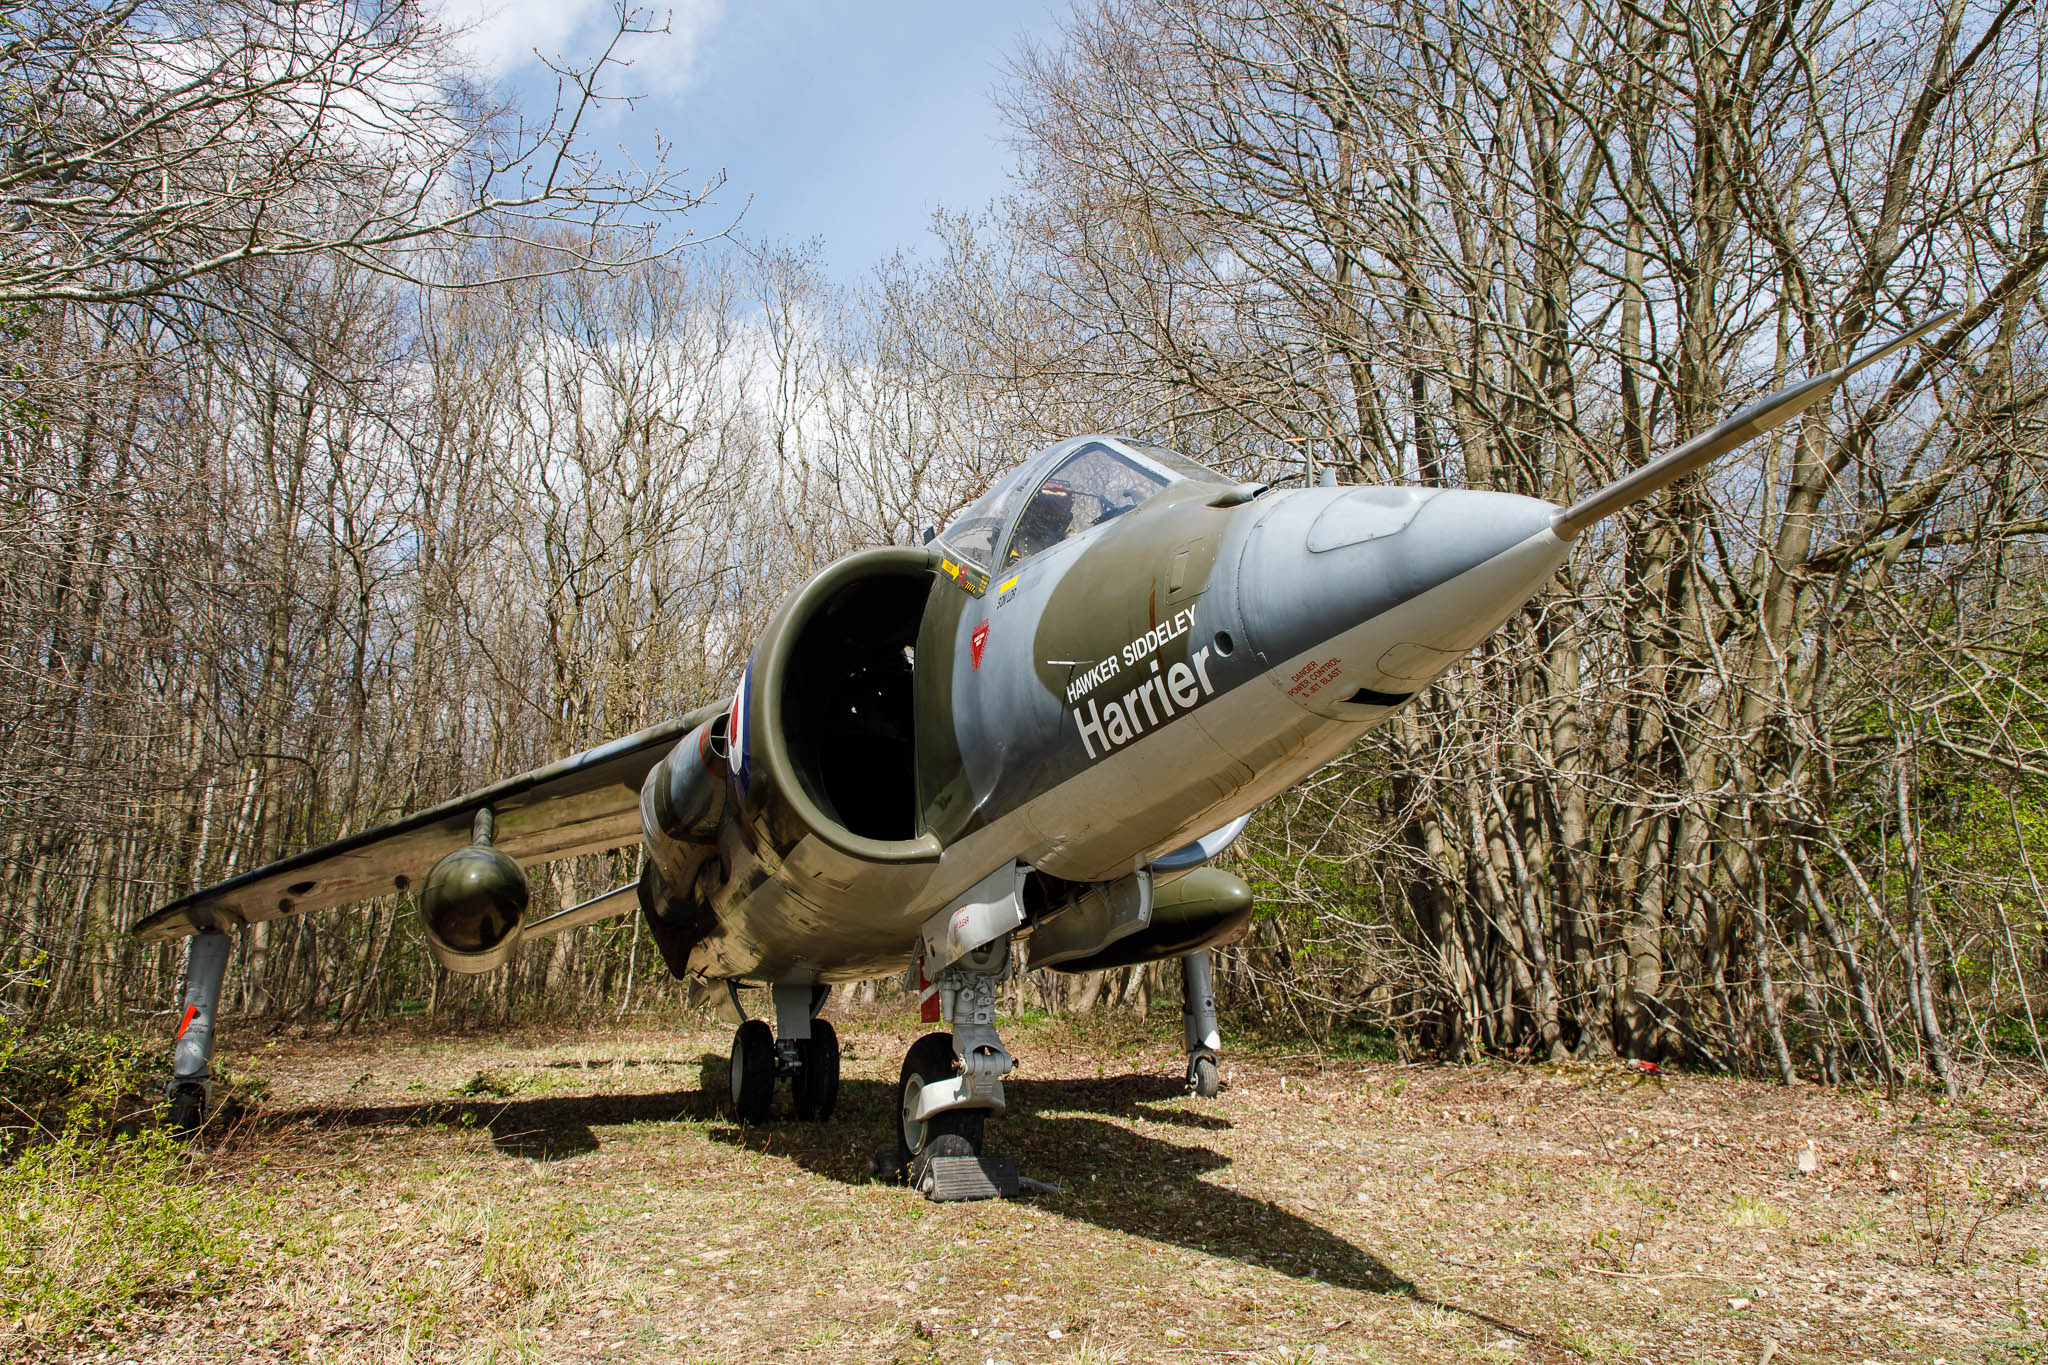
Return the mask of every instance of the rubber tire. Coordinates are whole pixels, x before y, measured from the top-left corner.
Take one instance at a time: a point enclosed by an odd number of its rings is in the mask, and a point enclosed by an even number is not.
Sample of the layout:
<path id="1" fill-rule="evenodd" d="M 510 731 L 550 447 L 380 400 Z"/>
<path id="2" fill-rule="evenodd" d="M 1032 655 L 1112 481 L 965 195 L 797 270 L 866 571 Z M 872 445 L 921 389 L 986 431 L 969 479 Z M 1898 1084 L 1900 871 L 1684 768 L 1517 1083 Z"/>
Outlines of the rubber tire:
<path id="1" fill-rule="evenodd" d="M 806 1121 L 823 1121 L 830 1118 L 835 1109 L 840 1087 L 840 1047 L 833 1024 L 823 1019 L 812 1019 L 811 1038 L 798 1042 L 799 1066 L 795 1079 L 793 1098 L 796 1119 Z"/>
<path id="2" fill-rule="evenodd" d="M 922 1131 L 913 1132 L 902 1103 L 911 1086 L 946 1080 L 955 1075 L 953 1039 L 949 1033 L 935 1032 L 920 1037 L 908 1051 L 899 1077 L 898 1139 L 908 1164 L 939 1136 L 955 1136 L 965 1139 L 971 1151 L 961 1155 L 979 1155 L 983 1143 L 987 1110 L 981 1108 L 949 1110 L 935 1115 L 916 1127 Z"/>
<path id="3" fill-rule="evenodd" d="M 181 1086 L 172 1094 L 165 1122 L 174 1135 L 182 1139 L 194 1136 L 204 1123 L 204 1090 L 197 1086 Z"/>
<path id="4" fill-rule="evenodd" d="M 1217 1059 L 1207 1056 L 1196 1056 L 1190 1060 L 1187 1075 L 1188 1092 L 1202 1099 L 1214 1099 L 1220 1092 L 1220 1078 Z"/>
<path id="5" fill-rule="evenodd" d="M 767 1121 L 772 1107 L 776 1070 L 776 1059 L 772 1031 L 766 1021 L 757 1019 L 743 1022 L 735 1032 L 731 1050 L 729 1083 L 732 1116 L 744 1123 L 758 1124 Z"/>

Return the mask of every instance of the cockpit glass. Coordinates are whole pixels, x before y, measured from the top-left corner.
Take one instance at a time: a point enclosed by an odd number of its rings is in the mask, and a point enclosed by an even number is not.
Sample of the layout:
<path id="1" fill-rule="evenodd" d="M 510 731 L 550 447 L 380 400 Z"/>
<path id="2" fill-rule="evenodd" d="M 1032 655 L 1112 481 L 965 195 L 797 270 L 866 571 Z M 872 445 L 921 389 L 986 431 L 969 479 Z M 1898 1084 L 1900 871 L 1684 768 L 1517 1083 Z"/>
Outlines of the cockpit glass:
<path id="1" fill-rule="evenodd" d="M 1048 477 L 1039 474 L 1051 450 L 1019 469 L 961 513 L 939 538 L 951 556 L 987 573 L 994 570 L 1004 535 L 1015 515 L 1018 521 L 1003 563 L 1019 560 L 1135 507 L 1163 487 L 1182 479 L 1227 484 L 1228 478 L 1175 452 L 1155 447 L 1089 441 L 1060 461 Z"/>
<path id="2" fill-rule="evenodd" d="M 1062 463 L 1039 485 L 1023 509 L 1004 557 L 1005 564 L 1016 562 L 1133 509 L 1173 480 L 1166 473 L 1145 467 L 1101 444 L 1088 446 Z"/>
<path id="3" fill-rule="evenodd" d="M 1235 482 L 1229 476 L 1176 451 L 1156 445 L 1137 445 L 1136 449 L 1146 456 L 1176 473 L 1195 481 L 1228 484 Z"/>
<path id="4" fill-rule="evenodd" d="M 1026 489 L 1013 483 L 992 490 L 966 509 L 956 521 L 943 532 L 941 540 L 955 555 L 984 570 L 993 568 L 996 544 L 1009 520 L 1009 515 Z"/>

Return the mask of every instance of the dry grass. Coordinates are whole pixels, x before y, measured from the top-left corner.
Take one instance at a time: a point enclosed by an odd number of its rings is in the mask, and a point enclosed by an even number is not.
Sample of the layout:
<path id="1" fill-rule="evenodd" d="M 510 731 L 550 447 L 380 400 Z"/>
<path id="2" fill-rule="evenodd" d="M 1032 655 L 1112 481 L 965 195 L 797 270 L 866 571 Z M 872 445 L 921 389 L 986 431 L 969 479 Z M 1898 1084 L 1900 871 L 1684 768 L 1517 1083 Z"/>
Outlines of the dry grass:
<path id="1" fill-rule="evenodd" d="M 66 1337 L 0 1336 L 0 1355 L 36 1360 L 575 1361 L 1258 1361 L 1679 1361 L 2048 1360 L 2039 1315 L 2048 1299 L 2048 1098 L 2036 1089 L 1988 1089 L 1965 1106 L 1687 1077 L 1652 1081 L 1598 1068 L 1413 1068 L 1241 1053 L 1226 1062 L 1226 1093 L 1208 1104 L 1178 1095 L 1179 1060 L 1164 1026 L 1038 1024 L 1011 1033 L 1025 1067 L 990 1144 L 1065 1192 L 1006 1204 L 936 1206 L 865 1178 L 912 1026 L 891 1020 L 841 1022 L 847 1081 L 838 1120 L 741 1130 L 718 1115 L 727 1037 L 720 1026 L 438 1037 L 406 1030 L 348 1037 L 227 1038 L 270 1095 L 207 1144 L 204 1169 L 261 1197 L 264 1216 L 235 1228 L 236 1272 L 207 1295 L 155 1294 Z M 1814 1175 L 1795 1173 L 1794 1154 L 1810 1138 L 1821 1159 Z"/>

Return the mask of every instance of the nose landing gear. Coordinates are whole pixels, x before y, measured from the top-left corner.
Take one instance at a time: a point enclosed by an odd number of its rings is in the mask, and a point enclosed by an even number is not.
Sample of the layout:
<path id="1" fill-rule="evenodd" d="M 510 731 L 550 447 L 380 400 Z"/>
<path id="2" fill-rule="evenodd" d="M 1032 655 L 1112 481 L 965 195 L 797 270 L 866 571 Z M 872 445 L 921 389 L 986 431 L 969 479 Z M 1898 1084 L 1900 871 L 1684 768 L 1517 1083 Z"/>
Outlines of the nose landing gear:
<path id="1" fill-rule="evenodd" d="M 953 1033 L 929 1032 L 912 1045 L 903 1063 L 899 1083 L 900 1100 L 894 1168 L 932 1200 L 958 1200 L 1016 1196 L 1020 1186 L 1013 1158 L 984 1158 L 980 1155 L 987 1118 L 1007 1108 L 1001 1079 L 1016 1066 L 993 1025 L 996 985 L 1009 966 L 1010 944 L 1005 935 L 967 953 L 939 973 L 935 985 L 941 1015 L 953 1023 Z"/>

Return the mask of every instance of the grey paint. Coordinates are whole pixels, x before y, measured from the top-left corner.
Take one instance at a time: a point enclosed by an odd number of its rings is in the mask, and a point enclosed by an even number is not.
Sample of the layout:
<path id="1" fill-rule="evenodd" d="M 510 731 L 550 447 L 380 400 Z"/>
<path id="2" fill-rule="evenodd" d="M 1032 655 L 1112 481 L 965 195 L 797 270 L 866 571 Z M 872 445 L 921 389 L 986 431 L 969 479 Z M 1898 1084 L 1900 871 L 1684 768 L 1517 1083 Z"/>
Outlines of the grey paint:
<path id="1" fill-rule="evenodd" d="M 202 1087 L 205 1106 L 211 1108 L 210 1062 L 214 1051 L 215 1023 L 226 964 L 232 944 L 229 934 L 219 930 L 206 930 L 193 935 L 188 952 L 187 978 L 181 1027 L 174 1044 L 171 1091 L 187 1086 Z"/>
<path id="2" fill-rule="evenodd" d="M 1184 1044 L 1191 1057 L 1205 1055 L 1213 1057 L 1221 1050 L 1209 952 L 1205 949 L 1183 955 L 1181 961 L 1183 986 Z"/>

